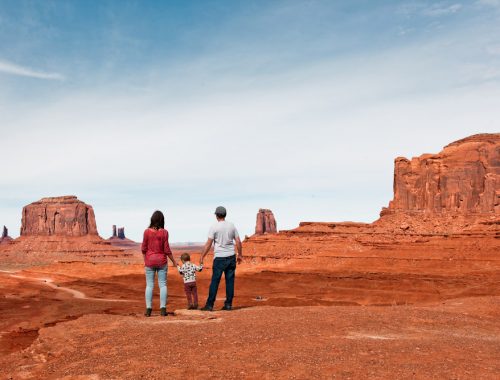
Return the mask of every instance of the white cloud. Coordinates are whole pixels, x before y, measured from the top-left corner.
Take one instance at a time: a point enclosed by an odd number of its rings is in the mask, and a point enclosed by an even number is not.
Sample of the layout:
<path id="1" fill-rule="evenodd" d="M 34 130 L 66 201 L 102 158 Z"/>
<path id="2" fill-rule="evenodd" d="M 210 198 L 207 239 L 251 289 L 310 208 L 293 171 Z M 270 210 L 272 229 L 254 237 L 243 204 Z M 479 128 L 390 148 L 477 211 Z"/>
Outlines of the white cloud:
<path id="1" fill-rule="evenodd" d="M 0 60 L 0 73 L 4 73 L 12 75 L 28 77 L 40 79 L 55 80 L 64 80 L 65 78 L 64 76 L 58 73 L 53 73 L 36 70 L 23 66 L 18 65 L 4 60 Z"/>

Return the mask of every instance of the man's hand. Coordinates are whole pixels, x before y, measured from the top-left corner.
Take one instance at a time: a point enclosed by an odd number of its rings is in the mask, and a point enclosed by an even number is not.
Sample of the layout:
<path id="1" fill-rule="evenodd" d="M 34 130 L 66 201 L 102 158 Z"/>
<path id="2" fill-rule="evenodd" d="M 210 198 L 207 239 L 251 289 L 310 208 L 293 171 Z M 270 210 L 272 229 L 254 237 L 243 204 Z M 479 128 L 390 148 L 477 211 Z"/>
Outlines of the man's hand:
<path id="1" fill-rule="evenodd" d="M 242 255 L 238 255 L 237 258 L 237 263 L 240 264 L 243 262 L 243 257 Z"/>

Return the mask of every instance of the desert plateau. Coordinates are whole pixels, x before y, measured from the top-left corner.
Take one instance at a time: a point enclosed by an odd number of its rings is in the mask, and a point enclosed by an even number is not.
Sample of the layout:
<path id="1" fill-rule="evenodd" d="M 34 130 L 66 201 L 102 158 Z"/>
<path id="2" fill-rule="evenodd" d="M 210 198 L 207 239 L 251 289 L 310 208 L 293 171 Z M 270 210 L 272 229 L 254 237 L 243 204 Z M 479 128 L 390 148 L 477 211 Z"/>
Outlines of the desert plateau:
<path id="1" fill-rule="evenodd" d="M 473 135 L 447 145 L 441 152 L 408 159 L 395 158 L 393 198 L 374 223 L 305 221 L 293 230 L 278 230 L 279 215 L 266 208 L 257 212 L 255 234 L 243 240 L 244 260 L 237 268 L 234 310 L 221 312 L 225 286 L 220 288 L 214 311 L 187 310 L 181 277 L 171 265 L 168 272 L 168 317 L 160 317 L 156 287 L 152 318 L 144 318 L 144 267 L 140 244 L 126 238 L 123 227 L 114 228 L 109 240 L 98 235 L 93 207 L 73 196 L 51 196 L 27 205 L 20 213 L 22 219 L 21 236 L 11 240 L 5 227 L 0 244 L 0 371 L 1 379 L 163 379 L 170 378 L 281 379 L 499 379 L 500 369 L 500 133 Z M 206 299 L 211 273 L 210 258 L 197 278 L 201 301 Z M 194 262 L 198 262 L 201 245 L 173 246 L 175 257 L 190 251 Z"/>

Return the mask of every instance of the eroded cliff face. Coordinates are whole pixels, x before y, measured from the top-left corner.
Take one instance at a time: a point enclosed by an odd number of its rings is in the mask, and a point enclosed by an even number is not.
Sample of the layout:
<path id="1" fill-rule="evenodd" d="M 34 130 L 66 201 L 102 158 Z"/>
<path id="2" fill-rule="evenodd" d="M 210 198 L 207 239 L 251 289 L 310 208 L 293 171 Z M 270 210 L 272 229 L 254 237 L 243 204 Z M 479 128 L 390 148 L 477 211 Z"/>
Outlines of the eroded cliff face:
<path id="1" fill-rule="evenodd" d="M 255 235 L 259 235 L 267 233 L 277 233 L 277 226 L 275 218 L 271 210 L 267 209 L 260 209 L 257 215 L 256 222 Z"/>
<path id="2" fill-rule="evenodd" d="M 460 140 L 448 145 L 439 154 L 425 154 L 410 160 L 400 157 L 395 159 L 394 182 L 394 199 L 389 203 L 389 207 L 382 210 L 381 216 L 397 213 L 438 215 L 445 214 L 467 215 L 500 214 L 500 134 L 479 134 Z"/>
<path id="3" fill-rule="evenodd" d="M 500 134 L 479 134 L 448 144 L 439 154 L 425 154 L 411 160 L 400 158 L 395 159 L 394 184 L 394 196 L 388 208 L 383 208 L 379 219 L 370 224 L 349 222 L 337 223 L 302 222 L 299 227 L 270 235 L 255 235 L 245 240 L 245 256 L 270 259 L 292 259 L 310 256 L 336 258 L 336 266 L 362 256 L 367 258 L 367 265 L 375 265 L 376 257 L 386 256 L 408 261 L 406 270 L 412 270 L 411 260 L 429 260 L 432 256 L 448 264 L 450 260 L 470 260 L 477 257 L 483 260 L 497 260 L 500 249 L 500 155 Z M 468 262 L 462 266 L 472 265 Z"/>
<path id="4" fill-rule="evenodd" d="M 61 236 L 76 237 L 90 235 L 98 236 L 94 212 L 92 206 L 88 205 L 81 201 L 75 196 L 63 196 L 57 197 L 44 198 L 23 208 L 22 219 L 21 236 Z"/>

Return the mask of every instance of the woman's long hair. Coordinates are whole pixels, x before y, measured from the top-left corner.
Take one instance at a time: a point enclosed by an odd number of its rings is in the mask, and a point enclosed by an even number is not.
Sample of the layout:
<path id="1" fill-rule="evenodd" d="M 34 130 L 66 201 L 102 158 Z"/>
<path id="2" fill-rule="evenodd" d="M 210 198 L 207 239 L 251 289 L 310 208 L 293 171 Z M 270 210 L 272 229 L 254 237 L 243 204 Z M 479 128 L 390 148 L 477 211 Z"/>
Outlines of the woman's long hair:
<path id="1" fill-rule="evenodd" d="M 158 211 L 155 211 L 151 217 L 151 220 L 149 228 L 158 229 L 164 229 L 164 216 L 162 212 L 157 210 Z"/>

